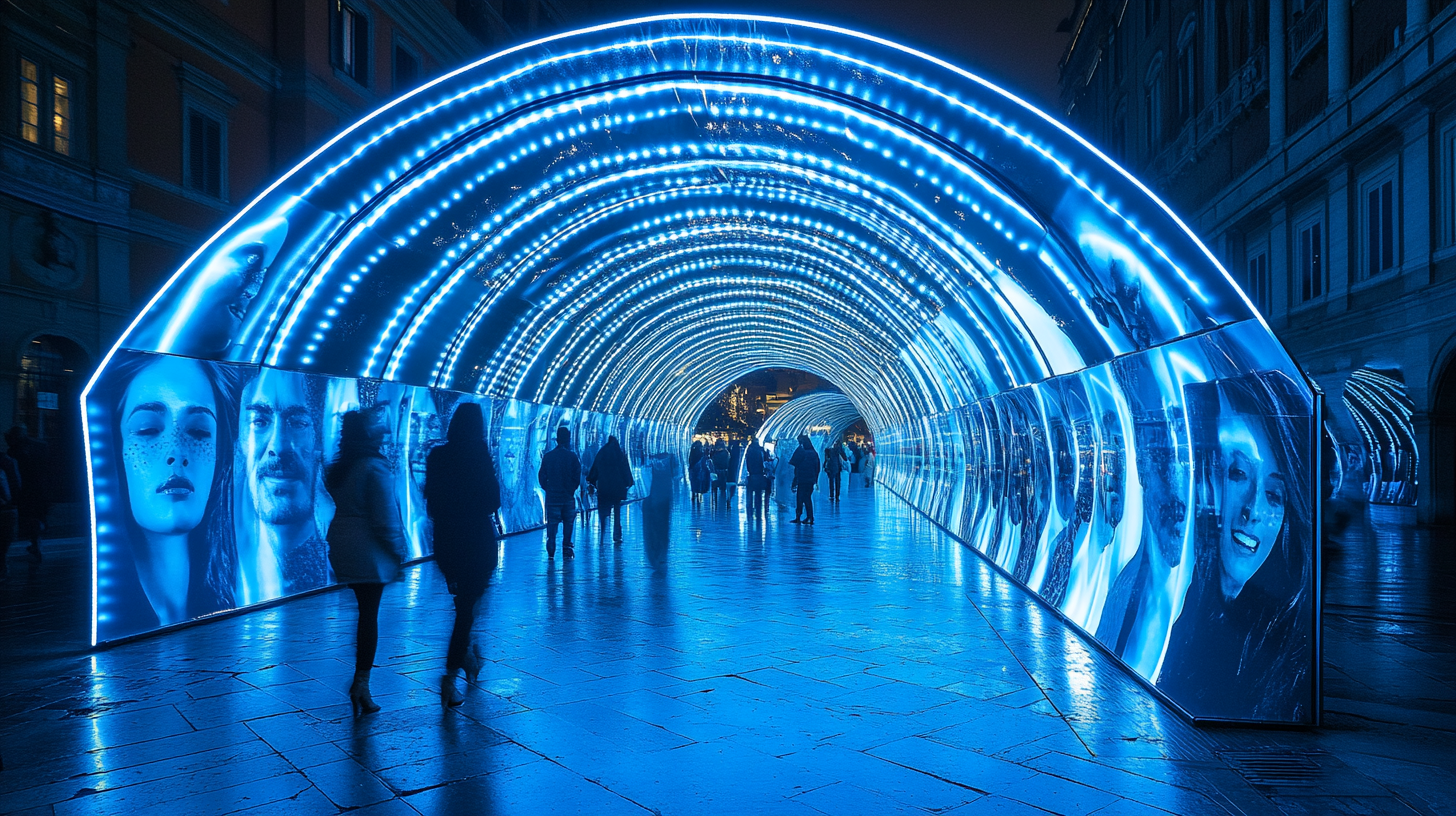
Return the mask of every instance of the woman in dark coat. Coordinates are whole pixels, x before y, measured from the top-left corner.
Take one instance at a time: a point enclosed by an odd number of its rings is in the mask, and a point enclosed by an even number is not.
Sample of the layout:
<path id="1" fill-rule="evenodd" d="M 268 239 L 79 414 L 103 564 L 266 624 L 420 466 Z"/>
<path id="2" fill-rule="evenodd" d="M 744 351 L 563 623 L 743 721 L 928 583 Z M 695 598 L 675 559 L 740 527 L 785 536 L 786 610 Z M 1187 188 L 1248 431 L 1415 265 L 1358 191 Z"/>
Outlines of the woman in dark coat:
<path id="1" fill-rule="evenodd" d="M 427 459 L 424 492 L 428 514 L 434 523 L 434 556 L 454 599 L 456 615 L 446 654 L 446 672 L 441 681 L 442 704 L 455 707 L 463 703 L 453 678 L 461 670 L 472 683 L 480 671 L 482 660 L 477 646 L 470 642 L 477 605 L 497 564 L 497 543 L 492 518 L 501 505 L 500 487 L 485 434 L 484 414 L 477 403 L 460 404 L 450 422 L 446 443 L 432 450 Z"/>
<path id="2" fill-rule="evenodd" d="M 330 563 L 338 582 L 351 586 L 358 603 L 355 672 L 349 694 L 356 715 L 380 710 L 370 696 L 369 681 L 378 641 L 378 614 L 385 584 L 396 581 L 407 552 L 400 515 L 390 484 L 389 466 L 380 451 L 384 428 L 358 411 L 350 411 L 343 416 L 339 453 L 326 472 L 326 486 L 337 508 L 327 535 Z"/>
<path id="3" fill-rule="evenodd" d="M 696 506 L 710 489 L 712 480 L 712 469 L 711 460 L 701 441 L 695 441 L 690 451 L 688 469 L 693 504 Z"/>
<path id="4" fill-rule="evenodd" d="M 612 515 L 614 522 L 614 543 L 621 543 L 623 537 L 621 522 L 621 504 L 627 497 L 629 490 L 635 483 L 628 458 L 615 435 L 611 435 L 594 459 L 586 480 L 596 488 L 599 517 L 599 536 L 604 539 L 608 515 Z"/>

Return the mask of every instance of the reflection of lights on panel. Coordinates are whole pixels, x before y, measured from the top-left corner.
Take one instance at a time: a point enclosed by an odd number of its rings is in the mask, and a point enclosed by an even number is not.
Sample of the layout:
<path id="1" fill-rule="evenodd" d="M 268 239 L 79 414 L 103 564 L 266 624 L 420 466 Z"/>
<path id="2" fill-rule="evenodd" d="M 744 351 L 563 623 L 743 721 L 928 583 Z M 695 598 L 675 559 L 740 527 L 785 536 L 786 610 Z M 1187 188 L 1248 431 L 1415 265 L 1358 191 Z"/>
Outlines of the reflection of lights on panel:
<path id="1" fill-rule="evenodd" d="M 595 434 L 614 415 L 648 451 L 680 447 L 698 414 L 732 379 L 765 366 L 803 368 L 839 386 L 840 408 L 863 416 L 881 442 L 881 480 L 1038 592 L 1060 594 L 1057 605 L 1093 636 L 1127 593 L 1115 584 L 1148 548 L 1155 521 L 1143 521 L 1156 470 L 1138 457 L 1135 429 L 1149 414 L 1182 416 L 1189 439 L 1160 461 L 1182 458 L 1220 417 L 1198 385 L 1295 370 L 1205 247 L 1144 187 L 1059 123 L 960 69 L 885 41 L 832 27 L 723 15 L 650 18 L 584 30 L 506 51 L 440 78 L 349 128 L 263 194 L 178 271 L 123 337 L 127 348 L 387 380 L 354 389 L 425 385 L 511 400 L 510 432 L 523 437 L 563 419 Z M 1371 450 L 1410 452 L 1391 461 L 1392 472 L 1415 462 L 1408 404 L 1396 380 L 1373 372 L 1353 379 L 1345 397 Z M 86 405 L 95 564 L 92 626 L 108 624 L 106 568 L 126 537 L 109 520 L 117 511 L 107 440 Z M 220 316 L 247 326 L 208 349 L 181 347 Z M 1073 474 L 1076 497 L 1046 513 L 1047 473 Z M 287 260 L 269 265 L 266 236 L 274 218 L 287 222 Z M 1058 430 L 1070 438 L 1076 465 L 1058 470 L 1048 440 Z M 1165 586 L 1198 587 L 1190 568 L 1170 571 Z M 1214 513 L 1205 493 L 1188 487 L 1184 504 Z M 1184 565 L 1214 560 L 1187 544 Z M 1147 678 L 1145 660 L 1118 651 Z"/>
<path id="2" fill-rule="evenodd" d="M 1415 441 L 1413 421 L 1414 405 L 1408 395 L 1406 384 L 1401 380 L 1367 368 L 1355 370 L 1345 385 L 1343 399 L 1363 439 L 1370 472 L 1365 486 L 1367 498 L 1373 502 L 1385 504 L 1414 505 L 1418 497 L 1419 451 Z"/>

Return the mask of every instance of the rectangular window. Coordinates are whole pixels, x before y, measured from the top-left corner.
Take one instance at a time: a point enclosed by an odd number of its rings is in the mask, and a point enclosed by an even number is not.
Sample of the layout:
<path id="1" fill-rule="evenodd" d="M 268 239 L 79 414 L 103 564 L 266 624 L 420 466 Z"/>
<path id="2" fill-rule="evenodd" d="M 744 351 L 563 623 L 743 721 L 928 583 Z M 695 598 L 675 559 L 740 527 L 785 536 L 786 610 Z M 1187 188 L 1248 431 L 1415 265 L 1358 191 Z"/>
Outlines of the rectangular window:
<path id="1" fill-rule="evenodd" d="M 1301 300 L 1307 301 L 1320 297 L 1323 293 L 1323 278 L 1322 225 L 1319 221 L 1309 224 L 1298 231 L 1297 248 L 1301 290 Z"/>
<path id="2" fill-rule="evenodd" d="M 72 115 L 71 108 L 71 83 L 63 77 L 53 76 L 52 119 L 52 139 L 55 152 L 70 156 Z"/>
<path id="3" fill-rule="evenodd" d="M 399 91 L 411 89 L 418 83 L 419 75 L 419 61 L 413 54 L 396 44 L 394 51 L 394 90 Z"/>
<path id="4" fill-rule="evenodd" d="M 1394 180 L 1390 179 L 1368 189 L 1366 207 L 1366 266 L 1367 278 L 1395 268 L 1395 245 Z"/>
<path id="5" fill-rule="evenodd" d="M 333 11 L 334 45 L 334 66 L 363 86 L 368 84 L 368 18 L 355 8 L 336 0 Z"/>
<path id="6" fill-rule="evenodd" d="M 1267 316 L 1269 312 L 1269 285 L 1268 256 L 1267 252 L 1261 252 L 1249 259 L 1246 279 L 1247 293 L 1257 309 L 1263 314 Z"/>
<path id="7" fill-rule="evenodd" d="M 221 198 L 223 194 L 224 165 L 223 134 L 223 125 L 218 119 L 194 109 L 189 111 L 187 121 L 187 185 L 192 189 L 210 196 Z"/>
<path id="8" fill-rule="evenodd" d="M 20 59 L 20 134 L 22 139 L 33 144 L 40 144 L 40 111 L 39 70 L 37 64 L 27 59 Z"/>

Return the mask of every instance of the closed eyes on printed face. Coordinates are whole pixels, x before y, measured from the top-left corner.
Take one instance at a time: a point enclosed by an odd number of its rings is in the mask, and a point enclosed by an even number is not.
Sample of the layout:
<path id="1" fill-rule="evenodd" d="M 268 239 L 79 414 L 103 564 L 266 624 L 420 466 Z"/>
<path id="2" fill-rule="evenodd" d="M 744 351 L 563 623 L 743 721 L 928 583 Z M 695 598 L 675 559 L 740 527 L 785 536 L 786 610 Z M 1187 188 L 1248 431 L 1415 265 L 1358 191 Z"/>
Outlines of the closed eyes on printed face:
<path id="1" fill-rule="evenodd" d="M 123 462 L 132 517 L 146 531 L 169 535 L 186 534 L 200 523 L 210 496 L 217 455 L 217 427 L 216 406 L 212 386 L 198 362 L 178 358 L 165 358 L 142 370 L 128 386 L 122 402 Z"/>

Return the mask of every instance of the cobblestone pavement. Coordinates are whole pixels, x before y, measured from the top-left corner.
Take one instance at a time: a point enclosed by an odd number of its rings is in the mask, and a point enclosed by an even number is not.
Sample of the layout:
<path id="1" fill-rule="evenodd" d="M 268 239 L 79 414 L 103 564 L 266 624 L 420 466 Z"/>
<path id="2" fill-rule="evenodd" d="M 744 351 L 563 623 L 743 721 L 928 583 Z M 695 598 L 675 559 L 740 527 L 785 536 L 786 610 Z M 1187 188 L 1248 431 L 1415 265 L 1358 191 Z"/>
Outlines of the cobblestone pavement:
<path id="1" fill-rule="evenodd" d="M 1456 813 L 1456 672 L 1450 535 L 1416 532 L 1380 514 L 1326 545 L 1326 727 L 1312 731 L 1194 728 L 1147 694 L 1137 682 L 977 557 L 885 492 L 854 487 L 838 507 L 821 502 L 817 526 L 796 528 L 775 508 L 761 524 L 732 509 L 679 507 L 646 526 L 636 505 L 626 514 L 627 542 L 616 547 L 580 530 L 576 559 L 546 561 L 540 532 L 510 537 L 476 629 L 488 663 L 460 709 L 442 710 L 437 692 L 452 607 L 434 564 L 419 564 L 385 592 L 380 653 L 372 684 L 381 713 L 352 718 L 346 696 L 352 665 L 353 595 L 332 591 L 92 653 L 87 647 L 88 554 L 81 540 L 49 542 L 46 563 L 27 569 L 22 547 L 12 548 L 11 579 L 0 587 L 0 812 L 14 814 L 444 814 L 449 813 L 876 814 L 1423 813 Z"/>

